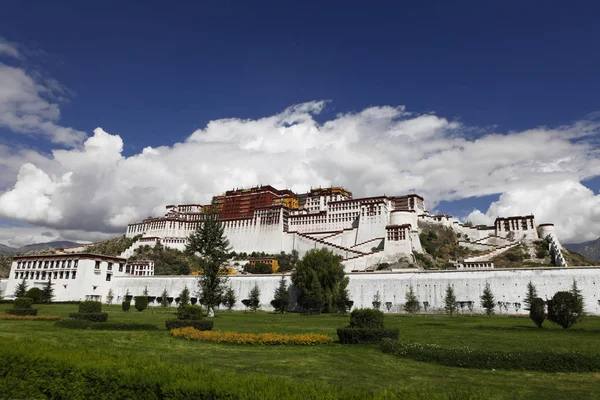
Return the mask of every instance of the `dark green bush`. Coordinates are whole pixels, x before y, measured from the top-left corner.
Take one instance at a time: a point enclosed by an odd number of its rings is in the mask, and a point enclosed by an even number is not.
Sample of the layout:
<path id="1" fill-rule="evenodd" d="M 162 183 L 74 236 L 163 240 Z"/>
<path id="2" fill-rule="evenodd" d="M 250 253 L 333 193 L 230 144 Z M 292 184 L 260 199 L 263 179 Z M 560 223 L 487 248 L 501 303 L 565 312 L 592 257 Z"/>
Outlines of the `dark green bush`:
<path id="1" fill-rule="evenodd" d="M 437 345 L 423 344 L 384 339 L 381 343 L 381 347 L 384 353 L 392 354 L 417 361 L 430 362 L 446 366 L 489 370 L 494 369 L 539 371 L 548 372 L 589 372 L 600 371 L 600 354 L 572 352 L 559 353 L 548 349 L 541 351 L 525 351 L 513 350 L 509 352 L 494 351 L 482 349 L 456 348 L 444 348 Z"/>
<path id="2" fill-rule="evenodd" d="M 148 305 L 148 297 L 144 296 L 137 296 L 135 299 L 135 308 L 140 312 L 146 309 Z"/>
<path id="3" fill-rule="evenodd" d="M 124 323 L 109 322 L 99 323 L 94 323 L 87 320 L 77 319 L 68 319 L 64 320 L 56 321 L 55 325 L 59 327 L 71 329 L 80 329 L 103 330 L 130 331 L 145 331 L 156 330 L 160 329 L 156 325 L 148 324 Z"/>
<path id="4" fill-rule="evenodd" d="M 203 314 L 204 310 L 201 306 L 193 305 L 180 305 L 177 310 L 177 319 L 182 320 L 200 320 L 203 318 Z"/>
<path id="5" fill-rule="evenodd" d="M 531 320 L 539 327 L 541 328 L 544 321 L 546 317 L 545 308 L 546 303 L 543 299 L 539 298 L 534 298 L 531 303 L 530 307 L 530 311 L 529 315 Z"/>
<path id="6" fill-rule="evenodd" d="M 578 298 L 571 292 L 562 291 L 556 293 L 551 300 L 548 301 L 548 319 L 552 322 L 561 326 L 566 329 L 573 325 L 581 320 L 583 313 L 583 309 L 582 304 Z"/>
<path id="7" fill-rule="evenodd" d="M 130 301 L 123 301 L 122 304 L 122 310 L 124 311 L 128 311 L 130 308 Z"/>
<path id="8" fill-rule="evenodd" d="M 167 329 L 169 330 L 177 328 L 192 327 L 196 329 L 201 331 L 205 331 L 212 330 L 214 325 L 214 321 L 210 320 L 186 320 L 174 319 L 172 320 L 166 320 L 165 323 Z"/>
<path id="9" fill-rule="evenodd" d="M 79 304 L 79 313 L 87 314 L 90 313 L 100 313 L 102 309 L 102 305 L 100 302 L 94 301 L 84 301 Z"/>
<path id="10" fill-rule="evenodd" d="M 20 316 L 34 316 L 38 314 L 38 309 L 28 308 L 30 309 L 19 309 L 15 308 L 13 309 L 7 309 L 6 312 L 8 314 Z"/>
<path id="11" fill-rule="evenodd" d="M 41 302 L 42 294 L 42 290 L 38 288 L 35 287 L 28 290 L 25 297 L 27 298 L 31 298 L 35 304 L 39 303 Z"/>
<path id="12" fill-rule="evenodd" d="M 108 313 L 103 313 L 99 312 L 101 313 L 71 313 L 69 314 L 69 318 L 74 319 L 80 319 L 89 321 L 94 322 L 106 322 L 108 317 Z"/>
<path id="13" fill-rule="evenodd" d="M 33 303 L 33 299 L 25 297 L 20 297 L 22 298 L 16 298 L 14 301 L 14 308 L 17 309 L 31 309 Z"/>
<path id="14" fill-rule="evenodd" d="M 347 327 L 345 328 L 338 328 L 337 332 L 340 344 L 360 344 L 377 343 L 385 338 L 397 340 L 399 336 L 399 332 L 398 328 L 385 329 L 385 328 L 378 329 L 356 328 Z"/>
<path id="15" fill-rule="evenodd" d="M 383 329 L 384 325 L 383 320 L 385 315 L 380 310 L 374 309 L 356 309 L 351 312 L 350 319 L 350 327 L 353 328 L 379 329 Z"/>

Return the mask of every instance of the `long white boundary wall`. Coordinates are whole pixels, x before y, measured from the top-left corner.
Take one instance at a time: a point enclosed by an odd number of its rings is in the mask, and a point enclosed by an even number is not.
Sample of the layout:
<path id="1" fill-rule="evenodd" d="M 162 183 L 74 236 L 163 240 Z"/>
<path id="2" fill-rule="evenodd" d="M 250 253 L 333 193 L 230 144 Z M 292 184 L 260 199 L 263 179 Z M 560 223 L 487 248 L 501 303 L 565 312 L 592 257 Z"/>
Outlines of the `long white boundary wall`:
<path id="1" fill-rule="evenodd" d="M 536 286 L 539 298 L 550 299 L 557 291 L 569 291 L 574 278 L 585 299 L 585 311 L 590 314 L 600 315 L 600 267 L 570 267 L 568 268 L 549 268 L 497 270 L 450 271 L 391 273 L 350 273 L 349 293 L 355 308 L 372 307 L 373 298 L 379 290 L 382 305 L 381 309 L 387 312 L 385 302 L 391 302 L 390 312 L 401 312 L 407 290 L 412 285 L 420 302 L 429 302 L 429 312 L 436 312 L 443 309 L 445 290 L 449 283 L 453 288 L 458 302 L 473 302 L 473 313 L 484 312 L 479 303 L 484 286 L 488 282 L 497 302 L 509 303 L 509 308 L 500 310 L 497 306 L 496 313 L 521 314 L 526 313 L 522 307 L 529 280 Z M 141 295 L 146 286 L 150 296 L 160 296 L 165 288 L 171 297 L 177 297 L 186 284 L 194 295 L 197 290 L 197 278 L 189 276 L 157 276 L 153 277 L 115 277 L 111 284 L 116 302 L 120 302 L 127 291 L 132 295 Z M 261 292 L 261 309 L 271 310 L 270 302 L 279 283 L 282 275 L 246 275 L 244 276 L 230 276 L 229 283 L 235 291 L 238 299 L 235 309 L 241 310 L 245 307 L 240 302 L 247 297 L 254 284 L 258 284 Z M 468 306 L 458 312 L 469 313 Z M 289 274 L 285 279 L 290 282 Z"/>

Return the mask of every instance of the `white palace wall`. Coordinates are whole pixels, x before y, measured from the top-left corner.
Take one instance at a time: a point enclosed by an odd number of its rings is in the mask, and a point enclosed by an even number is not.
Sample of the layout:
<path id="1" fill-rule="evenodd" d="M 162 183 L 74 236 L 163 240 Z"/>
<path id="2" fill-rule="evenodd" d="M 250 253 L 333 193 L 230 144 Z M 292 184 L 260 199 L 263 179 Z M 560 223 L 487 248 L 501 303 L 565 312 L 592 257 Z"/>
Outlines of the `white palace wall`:
<path id="1" fill-rule="evenodd" d="M 453 288 L 458 302 L 473 301 L 473 312 L 484 312 L 480 305 L 480 297 L 486 282 L 489 283 L 496 300 L 511 303 L 507 311 L 496 309 L 496 313 L 524 314 L 523 301 L 529 280 L 536 286 L 539 297 L 549 300 L 557 291 L 569 291 L 574 278 L 585 299 L 585 311 L 590 314 L 600 315 L 600 307 L 598 303 L 600 296 L 600 267 L 548 268 L 500 270 L 447 271 L 422 272 L 350 273 L 349 292 L 355 308 L 372 307 L 372 301 L 378 290 L 382 301 L 382 309 L 387 312 L 384 303 L 392 302 L 390 312 L 402 312 L 406 294 L 411 284 L 421 304 L 425 301 L 429 302 L 429 310 L 433 312 L 443 310 L 445 290 L 449 283 Z M 147 285 L 150 296 L 160 296 L 165 288 L 172 297 L 177 297 L 186 284 L 193 294 L 197 289 L 196 278 L 187 276 L 115 277 L 111 286 L 115 296 L 119 296 L 119 302 L 128 289 L 131 295 L 140 295 Z M 281 275 L 246 275 L 229 277 L 229 284 L 234 288 L 238 301 L 234 309 L 244 310 L 241 300 L 247 298 L 254 284 L 258 284 L 261 294 L 262 309 L 271 310 L 270 302 L 278 285 Z M 514 303 L 520 303 L 520 309 L 515 309 Z M 285 276 L 289 283 L 291 277 Z M 462 312 L 468 312 L 466 306 Z"/>

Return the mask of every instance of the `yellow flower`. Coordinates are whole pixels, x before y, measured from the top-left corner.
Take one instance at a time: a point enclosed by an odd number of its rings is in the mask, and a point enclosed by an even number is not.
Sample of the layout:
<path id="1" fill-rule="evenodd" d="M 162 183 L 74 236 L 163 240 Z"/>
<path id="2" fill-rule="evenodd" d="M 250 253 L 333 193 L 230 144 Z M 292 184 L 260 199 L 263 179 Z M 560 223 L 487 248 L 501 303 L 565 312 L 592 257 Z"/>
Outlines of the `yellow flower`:
<path id="1" fill-rule="evenodd" d="M 258 334 L 230 332 L 208 331 L 199 331 L 191 327 L 172 329 L 171 334 L 175 337 L 181 337 L 189 340 L 209 342 L 222 343 L 247 344 L 264 345 L 307 345 L 326 344 L 334 341 L 329 335 L 315 334 L 308 334 L 290 335 L 274 333 L 266 333 Z"/>

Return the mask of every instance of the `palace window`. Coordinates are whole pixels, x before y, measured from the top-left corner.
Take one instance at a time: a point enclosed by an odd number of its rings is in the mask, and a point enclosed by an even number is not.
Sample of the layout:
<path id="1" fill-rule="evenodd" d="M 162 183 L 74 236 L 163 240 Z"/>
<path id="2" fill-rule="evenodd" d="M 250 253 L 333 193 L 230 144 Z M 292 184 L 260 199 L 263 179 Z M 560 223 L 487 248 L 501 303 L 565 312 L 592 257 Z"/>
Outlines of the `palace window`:
<path id="1" fill-rule="evenodd" d="M 67 268 L 70 268 L 71 266 L 71 260 L 68 260 L 67 263 Z"/>
<path id="2" fill-rule="evenodd" d="M 56 271 L 54 271 L 53 275 L 53 279 L 57 279 L 58 276 L 58 272 Z"/>
<path id="3" fill-rule="evenodd" d="M 64 273 L 65 272 L 61 271 L 59 273 L 59 279 L 63 279 Z"/>
<path id="4" fill-rule="evenodd" d="M 46 278 L 46 273 L 47 272 L 43 271 L 41 277 L 42 280 L 45 280 Z"/>
<path id="5" fill-rule="evenodd" d="M 106 274 L 106 281 L 111 281 L 112 275 L 113 274 Z"/>
<path id="6" fill-rule="evenodd" d="M 119 263 L 119 272 L 123 272 L 123 263 Z"/>
<path id="7" fill-rule="evenodd" d="M 72 279 L 75 279 L 76 277 L 76 271 L 72 271 L 71 274 Z"/>
<path id="8" fill-rule="evenodd" d="M 101 263 L 100 261 L 96 261 L 95 264 L 95 269 L 100 269 L 100 263 Z"/>
<path id="9" fill-rule="evenodd" d="M 77 268 L 78 266 L 78 261 L 80 260 L 75 259 L 77 260 L 74 260 L 73 268 Z"/>
<path id="10" fill-rule="evenodd" d="M 108 271 L 112 271 L 112 269 L 113 263 L 108 263 L 107 269 Z"/>
<path id="11" fill-rule="evenodd" d="M 15 280 L 20 279 L 18 278 L 19 274 L 20 273 L 15 272 L 15 279 L 14 277 Z"/>

